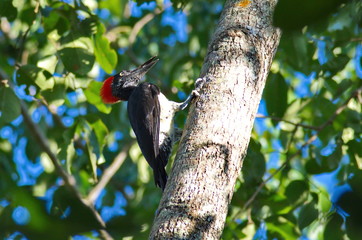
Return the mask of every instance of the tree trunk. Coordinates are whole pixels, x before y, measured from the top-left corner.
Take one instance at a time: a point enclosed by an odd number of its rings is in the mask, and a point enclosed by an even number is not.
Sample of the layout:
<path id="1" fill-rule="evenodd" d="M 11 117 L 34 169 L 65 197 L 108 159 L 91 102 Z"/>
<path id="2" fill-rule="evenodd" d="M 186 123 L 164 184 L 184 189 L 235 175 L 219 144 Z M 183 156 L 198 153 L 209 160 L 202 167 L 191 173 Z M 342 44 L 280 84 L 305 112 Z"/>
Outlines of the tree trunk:
<path id="1" fill-rule="evenodd" d="M 281 33 L 272 26 L 272 13 L 277 0 L 245 0 L 239 1 L 227 0 L 216 30 L 210 43 L 202 71 L 201 76 L 207 76 L 209 80 L 205 83 L 200 96 L 190 109 L 189 115 L 167 186 L 161 200 L 149 239 L 219 239 L 221 236 L 229 204 L 233 195 L 235 182 L 240 172 L 249 142 L 254 120 L 273 57 L 276 51 Z"/>

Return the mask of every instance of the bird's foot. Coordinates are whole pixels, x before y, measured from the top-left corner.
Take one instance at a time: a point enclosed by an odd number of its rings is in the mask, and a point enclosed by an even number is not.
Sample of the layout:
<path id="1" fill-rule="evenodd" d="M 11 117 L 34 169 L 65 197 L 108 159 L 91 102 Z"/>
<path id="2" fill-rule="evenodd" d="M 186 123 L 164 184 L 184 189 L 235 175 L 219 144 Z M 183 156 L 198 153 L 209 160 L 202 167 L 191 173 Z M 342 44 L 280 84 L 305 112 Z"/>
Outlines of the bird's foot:
<path id="1" fill-rule="evenodd" d="M 203 87 L 206 82 L 207 82 L 209 78 L 206 76 L 204 76 L 204 77 L 196 79 L 195 84 L 195 89 L 191 92 L 193 93 L 191 93 L 194 98 L 199 97 L 200 95 L 200 91 Z"/>
<path id="2" fill-rule="evenodd" d="M 195 84 L 195 90 L 200 90 L 208 80 L 209 78 L 206 76 L 204 76 L 204 77 L 196 79 Z"/>
<path id="3" fill-rule="evenodd" d="M 195 84 L 195 88 L 183 103 L 180 103 L 179 108 L 179 110 L 182 110 L 186 108 L 189 102 L 193 100 L 194 99 L 198 98 L 200 95 L 200 93 L 199 93 L 203 86 L 204 86 L 205 82 L 209 80 L 209 78 L 205 76 L 206 77 L 196 79 Z"/>
<path id="4" fill-rule="evenodd" d="M 196 90 L 192 90 L 191 94 L 193 99 L 194 98 L 195 98 L 200 96 L 199 92 Z"/>

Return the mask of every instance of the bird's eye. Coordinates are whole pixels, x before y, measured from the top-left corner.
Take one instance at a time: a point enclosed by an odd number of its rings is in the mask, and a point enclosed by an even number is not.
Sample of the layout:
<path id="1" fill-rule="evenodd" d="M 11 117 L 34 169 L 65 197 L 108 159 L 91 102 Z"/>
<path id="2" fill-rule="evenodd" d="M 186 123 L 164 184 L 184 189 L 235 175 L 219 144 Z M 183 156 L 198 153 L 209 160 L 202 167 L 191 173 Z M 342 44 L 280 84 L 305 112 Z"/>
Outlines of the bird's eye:
<path id="1" fill-rule="evenodd" d="M 119 75 L 121 77 L 125 76 L 127 72 L 124 70 L 120 72 Z"/>

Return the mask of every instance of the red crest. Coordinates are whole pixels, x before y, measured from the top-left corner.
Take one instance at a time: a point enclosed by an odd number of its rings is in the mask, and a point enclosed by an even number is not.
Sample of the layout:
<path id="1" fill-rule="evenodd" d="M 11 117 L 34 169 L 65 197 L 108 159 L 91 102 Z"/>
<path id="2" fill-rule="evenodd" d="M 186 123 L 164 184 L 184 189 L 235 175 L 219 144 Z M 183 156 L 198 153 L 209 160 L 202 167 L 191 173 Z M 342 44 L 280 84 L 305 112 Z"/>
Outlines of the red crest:
<path id="1" fill-rule="evenodd" d="M 113 96 L 112 91 L 112 87 L 111 85 L 114 78 L 113 76 L 108 78 L 107 78 L 104 82 L 102 87 L 100 91 L 101 99 L 102 97 L 103 102 L 108 103 L 114 103 L 120 101 L 120 99 L 116 97 Z"/>

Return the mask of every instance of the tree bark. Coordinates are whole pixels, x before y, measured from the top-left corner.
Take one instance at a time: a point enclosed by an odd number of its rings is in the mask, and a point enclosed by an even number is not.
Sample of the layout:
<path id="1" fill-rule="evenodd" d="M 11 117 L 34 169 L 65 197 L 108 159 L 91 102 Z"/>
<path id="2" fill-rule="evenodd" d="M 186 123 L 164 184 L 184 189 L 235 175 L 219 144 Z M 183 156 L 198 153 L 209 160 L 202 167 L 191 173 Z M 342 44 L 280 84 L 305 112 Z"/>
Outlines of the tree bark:
<path id="1" fill-rule="evenodd" d="M 150 239 L 219 239 L 221 236 L 229 204 L 233 195 L 234 186 L 241 169 L 248 145 L 254 120 L 273 57 L 276 51 L 281 33 L 272 26 L 272 13 L 277 0 L 244 0 L 240 1 L 228 0 L 225 4 L 219 23 L 209 45 L 201 75 L 208 78 L 197 101 L 190 107 L 189 115 L 172 170 L 165 191 L 161 200 L 153 226 L 151 230 Z"/>

